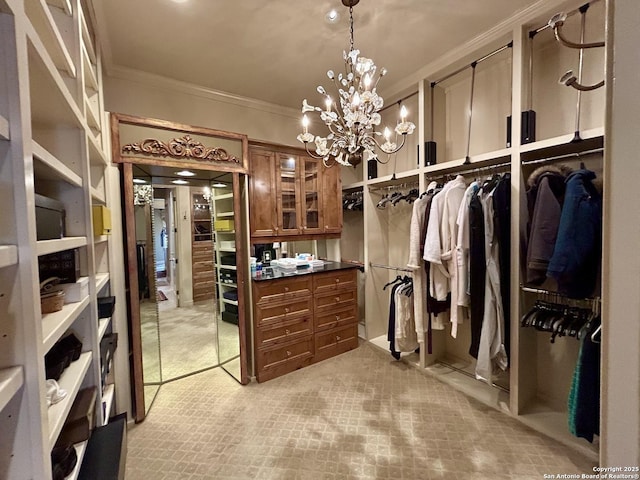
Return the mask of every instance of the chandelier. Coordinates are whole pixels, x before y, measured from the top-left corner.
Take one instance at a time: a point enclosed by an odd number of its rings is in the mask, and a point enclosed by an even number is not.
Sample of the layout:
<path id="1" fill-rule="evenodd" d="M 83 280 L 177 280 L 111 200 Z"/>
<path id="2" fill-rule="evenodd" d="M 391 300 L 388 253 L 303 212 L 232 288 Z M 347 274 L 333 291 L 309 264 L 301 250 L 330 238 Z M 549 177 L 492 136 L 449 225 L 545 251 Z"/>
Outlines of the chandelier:
<path id="1" fill-rule="evenodd" d="M 305 98 L 302 104 L 302 122 L 304 131 L 296 137 L 303 143 L 308 154 L 314 158 L 322 158 L 325 166 L 329 167 L 336 163 L 354 167 L 363 161 L 375 160 L 380 163 L 388 163 L 379 159 L 375 149 L 380 150 L 390 156 L 400 150 L 404 145 L 407 134 L 412 134 L 415 128 L 414 124 L 407 120 L 407 109 L 402 105 L 400 112 L 400 120 L 395 127 L 395 135 L 392 140 L 392 131 L 386 126 L 382 132 L 374 130 L 381 122 L 380 111 L 384 104 L 383 98 L 377 93 L 376 88 L 380 79 L 388 72 L 384 67 L 378 71 L 372 59 L 360 56 L 360 51 L 354 48 L 353 8 L 360 0 L 342 0 L 342 4 L 349 7 L 350 23 L 350 52 L 342 52 L 346 71 L 337 75 L 331 69 L 327 73 L 328 78 L 333 82 L 338 94 L 338 101 L 334 100 L 321 85 L 317 87 L 317 92 L 325 98 L 325 109 L 310 105 Z M 316 136 L 308 131 L 309 123 L 308 112 L 317 112 L 329 131 L 325 137 Z M 315 152 L 310 151 L 309 145 L 315 142 Z M 397 144 L 399 135 L 402 143 Z"/>

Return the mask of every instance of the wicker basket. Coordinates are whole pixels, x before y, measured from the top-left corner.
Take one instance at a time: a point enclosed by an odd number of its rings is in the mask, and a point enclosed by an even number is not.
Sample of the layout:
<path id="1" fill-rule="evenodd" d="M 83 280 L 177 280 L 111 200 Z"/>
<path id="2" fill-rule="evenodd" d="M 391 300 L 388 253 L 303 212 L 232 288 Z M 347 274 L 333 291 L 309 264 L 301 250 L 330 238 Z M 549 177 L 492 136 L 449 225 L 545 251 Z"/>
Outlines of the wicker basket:
<path id="1" fill-rule="evenodd" d="M 56 291 L 41 295 L 41 312 L 43 314 L 56 312 L 62 310 L 64 303 L 65 291 Z"/>

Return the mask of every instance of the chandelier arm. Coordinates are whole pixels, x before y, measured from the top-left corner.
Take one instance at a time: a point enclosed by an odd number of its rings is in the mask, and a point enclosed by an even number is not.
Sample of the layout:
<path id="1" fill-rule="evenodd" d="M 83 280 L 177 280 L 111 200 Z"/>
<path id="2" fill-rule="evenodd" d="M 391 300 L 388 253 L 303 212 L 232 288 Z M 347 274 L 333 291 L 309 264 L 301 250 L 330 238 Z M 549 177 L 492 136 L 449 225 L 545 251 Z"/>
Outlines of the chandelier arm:
<path id="1" fill-rule="evenodd" d="M 407 134 L 402 134 L 402 141 L 400 145 L 396 147 L 393 151 L 389 152 L 385 151 L 381 146 L 380 144 L 375 138 L 371 137 L 371 140 L 375 143 L 377 148 L 378 148 L 383 152 L 389 155 L 391 155 L 397 153 L 404 146 L 406 139 Z"/>
<path id="2" fill-rule="evenodd" d="M 320 159 L 325 157 L 321 156 L 320 156 L 313 152 L 308 149 L 308 144 L 311 142 L 304 142 L 305 150 L 309 156 L 310 156 L 315 159 Z"/>

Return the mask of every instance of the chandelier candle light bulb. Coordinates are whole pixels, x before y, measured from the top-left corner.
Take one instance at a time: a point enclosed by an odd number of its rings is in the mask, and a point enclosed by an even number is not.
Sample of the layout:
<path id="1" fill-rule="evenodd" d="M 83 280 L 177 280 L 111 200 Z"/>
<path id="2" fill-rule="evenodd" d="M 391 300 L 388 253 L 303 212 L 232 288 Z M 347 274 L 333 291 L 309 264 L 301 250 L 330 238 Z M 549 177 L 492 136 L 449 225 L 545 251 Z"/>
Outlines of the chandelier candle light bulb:
<path id="1" fill-rule="evenodd" d="M 380 160 L 376 151 L 380 150 L 390 156 L 400 150 L 404 146 L 406 135 L 414 133 L 415 125 L 407 119 L 408 113 L 406 107 L 402 106 L 400 113 L 400 121 L 395 128 L 396 134 L 403 136 L 399 146 L 391 141 L 391 131 L 386 127 L 384 135 L 374 129 L 382 122 L 380 112 L 385 102 L 376 89 L 381 77 L 388 73 L 383 67 L 378 71 L 373 60 L 360 56 L 360 51 L 354 49 L 353 32 L 353 8 L 360 0 L 342 0 L 343 5 L 349 7 L 350 19 L 350 52 L 342 52 L 345 65 L 345 73 L 335 74 L 332 69 L 327 72 L 328 77 L 333 83 L 339 95 L 333 110 L 333 101 L 322 85 L 317 87 L 318 94 L 325 96 L 326 110 L 309 104 L 306 98 L 302 101 L 303 132 L 296 137 L 303 143 L 308 154 L 315 158 L 322 158 L 325 166 L 329 167 L 336 163 L 354 167 L 364 160 L 375 160 L 381 163 L 388 163 Z M 317 112 L 329 131 L 325 137 L 316 136 L 308 131 L 309 121 L 306 112 Z M 376 137 L 384 136 L 385 142 L 381 145 Z M 310 151 L 309 145 L 315 143 L 315 151 Z"/>

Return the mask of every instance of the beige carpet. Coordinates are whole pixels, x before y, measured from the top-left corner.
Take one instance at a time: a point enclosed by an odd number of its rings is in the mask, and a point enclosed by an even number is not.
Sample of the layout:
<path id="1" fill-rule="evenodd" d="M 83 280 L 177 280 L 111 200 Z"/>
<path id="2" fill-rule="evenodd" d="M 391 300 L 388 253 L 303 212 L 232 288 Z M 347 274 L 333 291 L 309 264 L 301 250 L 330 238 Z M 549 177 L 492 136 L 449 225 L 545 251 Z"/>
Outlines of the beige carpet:
<path id="1" fill-rule="evenodd" d="M 354 351 L 262 384 L 240 385 L 219 368 L 167 384 L 162 387 L 146 421 L 130 429 L 128 439 L 127 480 L 278 479 L 461 479 L 469 480 L 541 479 L 545 473 L 591 473 L 593 464 L 578 454 L 556 442 L 532 431 L 504 414 L 484 406 L 450 387 L 400 362 L 392 361 L 388 355 L 365 343 Z"/>

